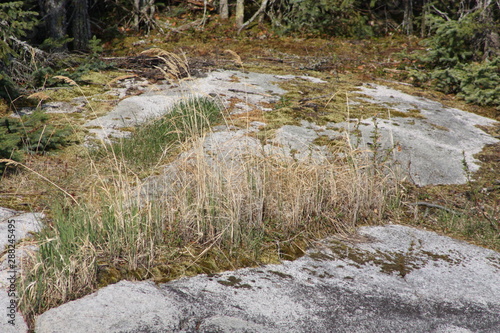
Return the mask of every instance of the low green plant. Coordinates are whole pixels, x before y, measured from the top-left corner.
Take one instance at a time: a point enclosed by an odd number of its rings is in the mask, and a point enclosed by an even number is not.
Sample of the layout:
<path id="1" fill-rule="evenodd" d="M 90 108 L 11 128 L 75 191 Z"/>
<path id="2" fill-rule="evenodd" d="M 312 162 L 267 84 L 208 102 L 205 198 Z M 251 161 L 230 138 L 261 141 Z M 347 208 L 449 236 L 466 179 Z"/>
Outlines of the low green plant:
<path id="1" fill-rule="evenodd" d="M 34 237 L 39 247 L 32 260 L 38 263 L 36 267 L 25 272 L 22 283 L 22 293 L 20 306 L 29 318 L 46 310 L 94 291 L 98 282 L 97 276 L 100 265 L 112 265 L 125 260 L 127 269 L 132 271 L 140 267 L 148 267 L 155 256 L 154 249 L 163 243 L 163 226 L 161 218 L 155 217 L 152 209 L 142 211 L 124 198 L 118 195 L 112 198 L 104 191 L 98 194 L 102 205 L 96 206 L 89 202 L 66 207 L 63 203 L 55 203 L 51 208 L 51 223 Z"/>
<path id="2" fill-rule="evenodd" d="M 49 52 L 55 52 L 68 49 L 67 48 L 67 44 L 73 41 L 73 38 L 69 37 L 66 34 L 64 37 L 56 39 L 50 37 L 45 39 L 39 46 L 40 49 Z"/>
<path id="3" fill-rule="evenodd" d="M 437 90 L 441 91 L 448 94 L 456 94 L 467 102 L 485 106 L 500 106 L 500 56 L 492 60 L 488 60 L 481 62 L 475 62 L 464 64 L 459 64 L 451 68 L 436 68 L 427 73 L 419 70 L 410 72 L 416 85 L 421 85 L 427 82 Z"/>
<path id="4" fill-rule="evenodd" d="M 468 102 L 483 105 L 493 105 L 500 106 L 500 56 L 492 60 L 479 63 L 471 63 L 463 68 L 460 83 L 460 91 L 459 96 L 463 97 Z"/>
<path id="5" fill-rule="evenodd" d="M 459 20 L 446 20 L 439 16 L 429 15 L 427 18 L 431 27 L 431 37 L 425 40 L 425 45 L 430 49 L 419 59 L 432 68 L 450 68 L 462 63 L 465 63 L 475 59 L 480 59 L 482 55 L 477 53 L 475 37 L 477 36 L 479 29 L 482 29 L 475 18 L 476 15 L 470 14 Z"/>
<path id="6" fill-rule="evenodd" d="M 71 131 L 67 128 L 59 128 L 49 124 L 47 115 L 41 111 L 35 111 L 33 114 L 24 116 L 19 119 L 8 117 L 0 118 L 0 159 L 11 159 L 15 161 L 22 162 L 24 154 L 37 154 L 59 149 L 69 144 L 68 137 Z M 0 175 L 5 169 L 5 164 L 0 162 Z"/>
<path id="7" fill-rule="evenodd" d="M 15 55 L 16 53 L 12 46 L 12 38 L 20 38 L 25 37 L 27 32 L 32 30 L 37 23 L 36 17 L 38 13 L 24 9 L 23 7 L 26 1 L 5 1 L 0 4 L 0 60 L 6 60 L 7 55 Z"/>
<path id="8" fill-rule="evenodd" d="M 19 41 L 30 31 L 36 26 L 37 22 L 36 17 L 38 13 L 24 9 L 24 5 L 29 1 L 3 1 L 0 5 L 0 94 L 0 98 L 4 98 L 8 100 L 16 98 L 18 94 L 18 87 L 12 79 L 11 65 L 12 59 L 19 57 L 25 50 L 19 48 Z"/>
<path id="9" fill-rule="evenodd" d="M 457 94 L 468 102 L 483 105 L 500 105 L 500 57 L 485 57 L 485 55 L 498 53 L 500 50 L 488 50 L 486 31 L 496 31 L 500 29 L 499 25 L 494 25 L 486 29 L 481 19 L 481 12 L 477 11 L 455 20 L 450 19 L 446 20 L 436 16 L 429 16 L 432 28 L 432 35 L 424 42 L 430 49 L 416 57 L 421 68 L 410 70 L 410 74 L 416 85 L 422 85 L 428 83 L 436 89 L 445 93 Z"/>

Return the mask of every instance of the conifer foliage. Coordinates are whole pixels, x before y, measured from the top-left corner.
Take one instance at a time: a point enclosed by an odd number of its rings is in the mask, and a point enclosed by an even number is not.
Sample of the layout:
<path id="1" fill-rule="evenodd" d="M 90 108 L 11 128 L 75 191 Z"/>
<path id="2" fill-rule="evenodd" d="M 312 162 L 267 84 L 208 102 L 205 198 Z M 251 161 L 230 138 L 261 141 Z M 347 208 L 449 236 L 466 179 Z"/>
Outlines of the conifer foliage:
<path id="1" fill-rule="evenodd" d="M 64 128 L 60 129 L 52 125 L 48 125 L 48 117 L 43 111 L 37 111 L 30 115 L 24 116 L 19 119 L 8 117 L 0 118 L 0 159 L 10 159 L 20 162 L 23 160 L 24 154 L 40 154 L 52 150 L 61 148 L 69 143 L 68 138 L 70 134 L 69 130 Z M 0 163 L 0 176 L 5 170 L 5 163 Z"/>
<path id="2" fill-rule="evenodd" d="M 24 9 L 24 1 L 13 1 L 11 2 L 4 2 L 0 3 L 0 98 L 4 98 L 15 97 L 15 86 L 8 74 L 8 69 L 11 59 L 19 56 L 19 51 L 15 48 L 22 38 L 26 36 L 27 32 L 34 28 L 37 22 L 36 18 L 38 13 Z"/>
<path id="3" fill-rule="evenodd" d="M 500 46 L 498 41 L 500 34 L 500 5 L 492 2 L 486 7 L 478 6 L 473 10 L 455 19 L 433 15 L 427 17 L 431 27 L 431 35 L 426 41 L 427 51 L 417 57 L 419 65 L 427 69 L 427 73 L 419 70 L 410 71 L 417 85 L 429 81 L 433 87 L 443 92 L 457 94 L 468 102 L 483 105 L 491 105 L 500 107 Z"/>

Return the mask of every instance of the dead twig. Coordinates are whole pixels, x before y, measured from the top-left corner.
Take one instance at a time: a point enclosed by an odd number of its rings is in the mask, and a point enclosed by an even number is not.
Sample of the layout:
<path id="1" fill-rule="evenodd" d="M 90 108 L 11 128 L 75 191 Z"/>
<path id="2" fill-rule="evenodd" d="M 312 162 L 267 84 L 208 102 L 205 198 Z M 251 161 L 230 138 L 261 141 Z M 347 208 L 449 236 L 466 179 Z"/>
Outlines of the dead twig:
<path id="1" fill-rule="evenodd" d="M 431 203 L 420 201 L 413 203 L 408 203 L 408 205 L 418 206 L 422 206 L 432 208 L 440 209 L 453 214 L 458 215 L 462 215 L 462 214 L 454 210 L 447 208 L 443 206 Z"/>
<path id="2" fill-rule="evenodd" d="M 229 88 L 228 91 L 238 93 L 253 94 L 267 97 L 271 97 L 271 95 L 262 93 L 254 92 L 250 91 L 247 91 L 236 89 Z"/>

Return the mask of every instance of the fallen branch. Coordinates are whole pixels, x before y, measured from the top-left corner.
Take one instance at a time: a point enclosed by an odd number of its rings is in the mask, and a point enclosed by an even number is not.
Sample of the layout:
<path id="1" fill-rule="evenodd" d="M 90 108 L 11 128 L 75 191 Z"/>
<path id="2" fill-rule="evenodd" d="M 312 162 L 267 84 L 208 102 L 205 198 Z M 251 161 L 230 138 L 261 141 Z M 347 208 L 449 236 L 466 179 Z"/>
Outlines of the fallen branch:
<path id="1" fill-rule="evenodd" d="M 271 95 L 262 93 L 255 92 L 249 91 L 247 91 L 236 89 L 229 88 L 228 91 L 238 93 L 252 94 L 259 95 L 267 97 L 271 97 Z"/>
<path id="2" fill-rule="evenodd" d="M 20 40 L 13 36 L 8 37 L 16 44 L 18 45 L 25 50 L 25 51 L 33 56 L 38 56 L 46 58 L 50 57 L 48 53 L 38 48 L 34 47 L 30 45 L 26 42 Z"/>
<path id="3" fill-rule="evenodd" d="M 203 18 L 185 24 L 175 28 L 174 27 L 166 26 L 165 27 L 173 32 L 180 33 L 186 30 L 199 26 L 203 23 L 204 19 Z"/>
<path id="4" fill-rule="evenodd" d="M 409 203 L 409 205 L 420 206 L 424 206 L 426 207 L 440 209 L 453 214 L 460 215 L 462 214 L 458 212 L 450 209 L 443 206 L 431 203 L 420 201 L 419 202 L 411 203 Z"/>

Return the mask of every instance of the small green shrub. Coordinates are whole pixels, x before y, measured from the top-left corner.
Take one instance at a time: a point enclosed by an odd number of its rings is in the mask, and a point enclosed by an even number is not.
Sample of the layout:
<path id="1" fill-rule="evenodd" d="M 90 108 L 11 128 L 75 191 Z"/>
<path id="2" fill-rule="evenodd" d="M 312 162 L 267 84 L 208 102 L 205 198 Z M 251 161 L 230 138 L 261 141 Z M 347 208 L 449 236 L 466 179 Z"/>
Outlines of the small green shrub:
<path id="1" fill-rule="evenodd" d="M 436 69 L 430 73 L 429 77 L 432 81 L 433 85 L 438 90 L 448 94 L 456 94 L 460 92 L 461 83 L 461 79 L 464 73 L 462 69 L 463 65 L 449 69 L 448 68 L 442 69 Z"/>
<path id="2" fill-rule="evenodd" d="M 30 115 L 21 117 L 21 119 L 6 117 L 0 118 L 0 159 L 4 158 L 22 162 L 24 154 L 34 154 L 59 149 L 65 146 L 69 143 L 67 137 L 71 134 L 68 128 L 58 128 L 47 123 L 49 117 L 41 111 L 37 111 Z M 0 175 L 5 169 L 5 164 L 0 163 Z"/>
<path id="3" fill-rule="evenodd" d="M 16 54 L 12 47 L 12 37 L 17 38 L 25 37 L 27 31 L 31 31 L 37 23 L 36 17 L 38 13 L 31 11 L 26 11 L 23 7 L 25 1 L 11 1 L 0 3 L 0 60 L 4 60 L 9 55 Z"/>
<path id="4" fill-rule="evenodd" d="M 340 36 L 348 36 L 367 37 L 373 35 L 372 27 L 367 24 L 367 19 L 359 9 L 358 0 L 289 0 L 283 5 L 285 13 L 279 23 L 283 32 L 292 31 L 298 31 L 310 33 L 322 33 Z"/>
<path id="5" fill-rule="evenodd" d="M 477 51 L 476 38 L 478 33 L 481 28 L 478 24 L 473 15 L 469 15 L 460 20 L 446 20 L 437 16 L 429 15 L 428 19 L 431 26 L 431 36 L 425 41 L 425 45 L 429 47 L 429 51 L 419 59 L 430 68 L 434 68 L 438 67 L 443 68 L 449 68 L 472 60 L 481 56 Z"/>
<path id="6" fill-rule="evenodd" d="M 18 96 L 17 87 L 11 77 L 10 64 L 12 58 L 19 57 L 20 53 L 25 52 L 24 50 L 18 50 L 13 40 L 18 40 L 26 36 L 27 31 L 31 31 L 37 23 L 36 17 L 38 13 L 26 10 L 22 7 L 29 1 L 15 1 L 5 2 L 5 1 L 0 4 L 0 91 L 0 98 L 13 99 Z"/>
<path id="7" fill-rule="evenodd" d="M 420 70 L 413 70 L 409 72 L 412 77 L 415 85 L 422 85 L 428 83 L 437 90 L 449 94 L 456 94 L 467 102 L 485 106 L 500 106 L 500 57 L 492 60 L 487 60 L 483 62 L 474 62 L 466 64 L 459 64 L 451 68 L 436 68 L 429 72 L 424 72 Z"/>
<path id="8" fill-rule="evenodd" d="M 410 70 L 410 74 L 416 85 L 423 85 L 428 84 L 441 92 L 456 94 L 468 102 L 483 105 L 500 106 L 500 56 L 483 60 L 487 39 L 485 30 L 491 29 L 495 31 L 499 30 L 499 26 L 491 26 L 486 29 L 480 18 L 480 12 L 478 11 L 456 20 L 446 20 L 440 17 L 430 16 L 433 35 L 424 42 L 430 48 L 426 53 L 416 56 L 419 66 L 418 70 Z M 490 55 L 493 50 L 487 50 Z"/>
<path id="9" fill-rule="evenodd" d="M 483 105 L 500 105 L 500 56 L 491 61 L 487 61 L 480 63 L 472 63 L 464 67 L 460 84 L 460 88 L 461 92 L 458 94 L 468 102 Z"/>

